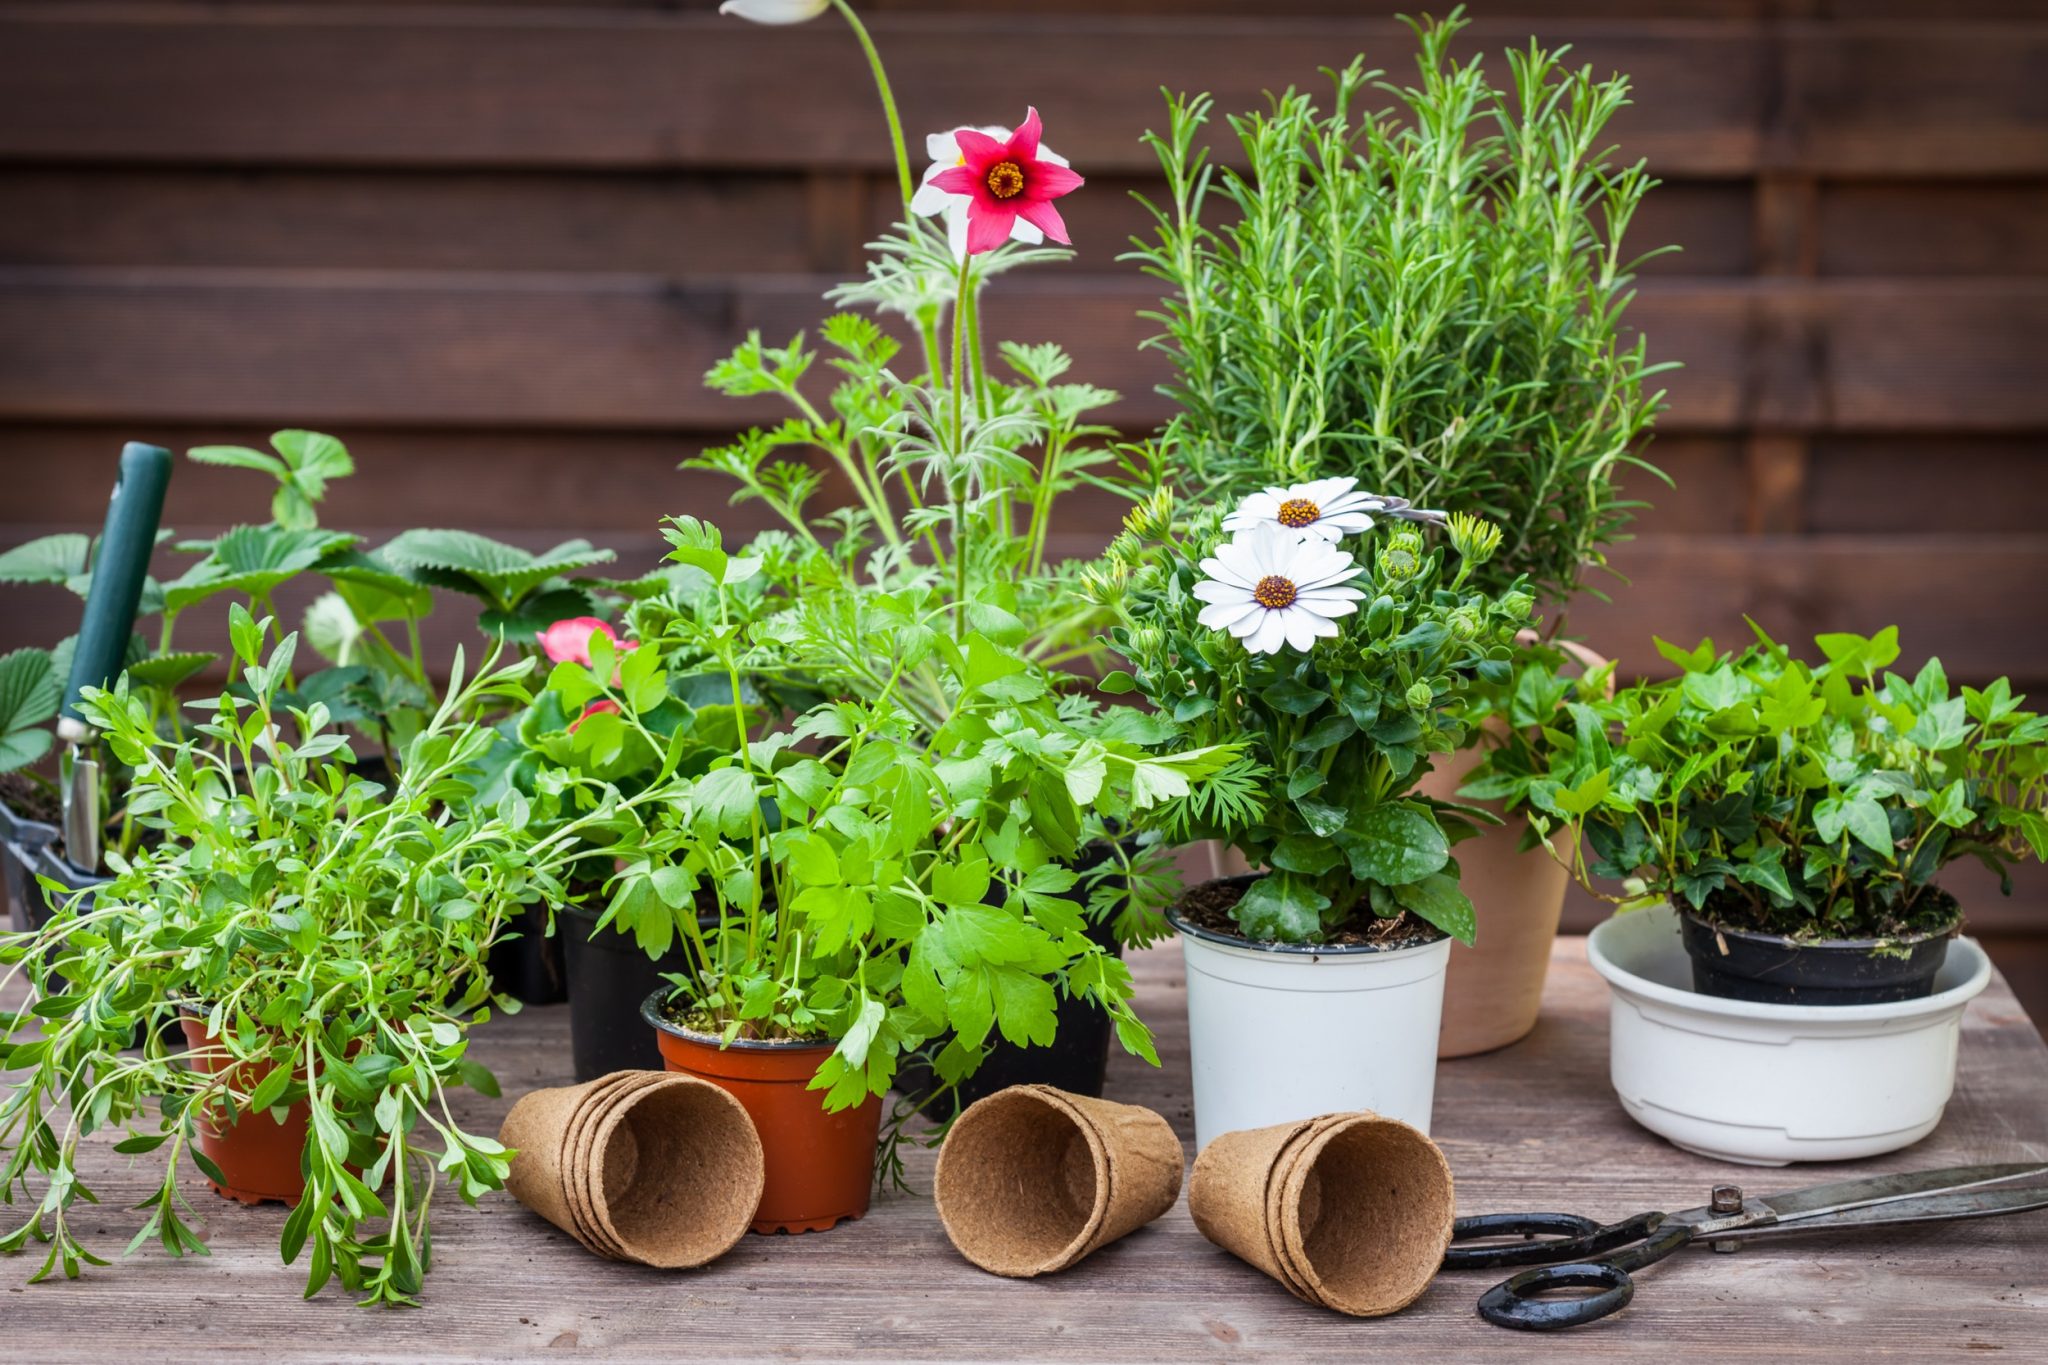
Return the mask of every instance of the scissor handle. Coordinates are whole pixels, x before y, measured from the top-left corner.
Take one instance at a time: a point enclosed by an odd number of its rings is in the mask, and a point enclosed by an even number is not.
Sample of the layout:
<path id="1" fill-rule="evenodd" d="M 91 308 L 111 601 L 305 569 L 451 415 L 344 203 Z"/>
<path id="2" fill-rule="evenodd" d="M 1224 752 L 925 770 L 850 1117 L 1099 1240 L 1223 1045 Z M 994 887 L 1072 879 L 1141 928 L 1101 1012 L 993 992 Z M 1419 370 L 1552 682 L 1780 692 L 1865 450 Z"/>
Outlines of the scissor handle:
<path id="1" fill-rule="evenodd" d="M 1542 1265 L 1585 1260 L 1649 1236 L 1664 1221 L 1663 1213 L 1646 1213 L 1610 1226 L 1582 1216 L 1553 1212 L 1475 1215 L 1457 1219 L 1442 1268 L 1452 1270 Z M 1459 1247 L 1459 1242 L 1517 1235 L 1529 1240 L 1519 1243 Z"/>
<path id="2" fill-rule="evenodd" d="M 1629 1304 L 1635 1292 L 1630 1272 L 1655 1263 L 1691 1242 L 1694 1228 L 1682 1223 L 1662 1228 L 1654 1238 L 1604 1259 L 1527 1269 L 1488 1290 L 1478 1301 L 1479 1315 L 1495 1325 L 1521 1330 L 1548 1331 L 1583 1325 L 1615 1313 Z M 1565 1299 L 1544 1299 L 1535 1296 L 1561 1289 L 1597 1289 L 1598 1293 Z M 1642 1215 L 1662 1222 L 1664 1214 Z"/>

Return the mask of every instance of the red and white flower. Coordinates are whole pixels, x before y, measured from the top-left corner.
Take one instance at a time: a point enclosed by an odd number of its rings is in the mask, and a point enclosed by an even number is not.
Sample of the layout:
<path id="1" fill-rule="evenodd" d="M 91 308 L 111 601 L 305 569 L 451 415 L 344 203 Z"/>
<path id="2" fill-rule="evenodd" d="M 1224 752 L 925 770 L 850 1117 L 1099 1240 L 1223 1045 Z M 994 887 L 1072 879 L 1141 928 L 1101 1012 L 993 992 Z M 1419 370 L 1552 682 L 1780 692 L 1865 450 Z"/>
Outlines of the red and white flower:
<path id="1" fill-rule="evenodd" d="M 927 149 L 933 160 L 910 207 L 922 216 L 946 213 L 949 239 L 958 258 L 983 253 L 1013 239 L 1034 245 L 1046 239 L 1071 244 L 1065 223 L 1051 201 L 1072 192 L 1085 183 L 1064 158 L 1041 146 L 1042 125 L 1036 108 L 1030 108 L 1024 124 L 1014 131 L 966 127 L 928 137 Z"/>

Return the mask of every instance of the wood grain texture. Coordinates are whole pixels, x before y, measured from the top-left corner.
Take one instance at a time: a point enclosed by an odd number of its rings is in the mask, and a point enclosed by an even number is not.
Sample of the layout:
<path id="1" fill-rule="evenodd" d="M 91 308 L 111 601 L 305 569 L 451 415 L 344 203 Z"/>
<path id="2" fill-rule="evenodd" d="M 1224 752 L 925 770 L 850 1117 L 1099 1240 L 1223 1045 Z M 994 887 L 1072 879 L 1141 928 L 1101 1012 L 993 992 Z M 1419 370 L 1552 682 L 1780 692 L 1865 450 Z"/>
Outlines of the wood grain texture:
<path id="1" fill-rule="evenodd" d="M 197 1194 L 213 1256 L 177 1264 L 145 1253 L 73 1284 L 8 1285 L 4 1314 L 9 1353 L 42 1362 L 105 1362 L 105 1338 L 80 1323 L 118 1321 L 145 1332 L 151 1358 L 183 1361 L 259 1352 L 269 1360 L 629 1359 L 832 1360 L 1435 1360 L 1525 1362 L 1539 1349 L 1598 1360 L 1650 1352 L 1700 1361 L 1839 1361 L 1847 1356 L 2007 1351 L 2000 1359 L 2036 1359 L 2048 1291 L 2030 1270 L 2048 1256 L 2048 1217 L 2039 1214 L 1894 1231 L 1756 1243 L 1732 1257 L 1688 1251 L 1643 1274 L 1633 1306 L 1598 1327 L 1541 1344 L 1483 1323 L 1472 1304 L 1502 1271 L 1441 1276 L 1412 1309 L 1365 1323 L 1311 1308 L 1200 1237 L 1182 1202 L 1156 1223 L 1056 1277 L 1016 1282 L 981 1274 L 950 1250 L 928 1197 L 932 1154 L 919 1150 L 908 1163 L 916 1194 L 881 1197 L 867 1218 L 824 1235 L 751 1238 L 703 1271 L 671 1275 L 599 1261 L 502 1194 L 471 1211 L 450 1197 L 436 1212 L 436 1266 L 420 1311 L 363 1313 L 334 1291 L 301 1305 L 298 1273 L 276 1261 L 282 1209 L 243 1210 Z M 1958 1087 L 1941 1127 L 1915 1148 L 1873 1161 L 1769 1172 L 1727 1166 L 1677 1151 L 1627 1120 L 1607 1085 L 1607 992 L 1584 962 L 1582 940 L 1559 942 L 1542 1019 L 1529 1039 L 1502 1052 L 1441 1065 L 1433 1134 L 1451 1161 L 1460 1213 L 1559 1208 L 1605 1219 L 1701 1202 L 1710 1183 L 1735 1180 L 1760 1194 L 1863 1173 L 2048 1156 L 2048 1052 L 2001 980 L 1965 1014 Z M 1108 1096 L 1157 1109 L 1191 1143 L 1187 1041 L 1179 951 L 1170 945 L 1134 955 L 1140 1008 L 1158 1031 L 1162 1068 L 1114 1057 Z M 457 1120 L 487 1133 L 521 1092 L 569 1081 L 565 1008 L 547 1006 L 480 1030 L 474 1054 L 498 1072 L 506 1097 L 457 1096 Z M 95 1141 L 85 1165 L 103 1200 L 102 1242 L 125 1242 L 148 1179 Z"/>

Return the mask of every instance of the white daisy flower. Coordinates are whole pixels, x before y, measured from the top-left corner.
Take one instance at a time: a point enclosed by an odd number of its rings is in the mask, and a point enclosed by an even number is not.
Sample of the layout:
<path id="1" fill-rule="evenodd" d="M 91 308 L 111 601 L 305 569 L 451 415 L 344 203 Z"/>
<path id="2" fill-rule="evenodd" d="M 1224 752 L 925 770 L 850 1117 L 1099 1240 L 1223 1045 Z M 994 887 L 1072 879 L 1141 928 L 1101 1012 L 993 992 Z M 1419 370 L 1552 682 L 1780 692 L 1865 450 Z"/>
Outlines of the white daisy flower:
<path id="1" fill-rule="evenodd" d="M 1208 577 L 1194 587 L 1194 595 L 1206 604 L 1197 618 L 1204 627 L 1227 631 L 1254 653 L 1272 654 L 1283 645 L 1305 653 L 1317 639 L 1337 636 L 1336 618 L 1355 612 L 1364 592 L 1345 584 L 1364 570 L 1348 553 L 1320 539 L 1307 538 L 1277 522 L 1260 522 L 1217 548 L 1199 567 Z"/>
<path id="2" fill-rule="evenodd" d="M 969 196 L 940 189 L 931 183 L 937 176 L 966 162 L 957 143 L 955 130 L 927 135 L 927 151 L 932 163 L 924 173 L 909 206 L 913 213 L 927 217 L 944 213 L 950 246 L 957 261 L 966 257 Z M 1043 231 L 1019 215 L 1011 229 L 1011 239 L 1030 245 L 1041 245 L 1045 239 Z M 990 125 L 975 130 L 1000 141 L 1007 141 L 1014 132 L 1008 127 Z M 1041 144 L 1037 154 L 1039 159 L 1060 166 L 1071 165 L 1067 159 Z"/>
<path id="3" fill-rule="evenodd" d="M 1276 525 L 1302 536 L 1313 536 L 1329 543 L 1373 527 L 1373 513 L 1383 510 L 1386 500 L 1369 493 L 1356 491 L 1356 477 L 1339 477 L 1286 486 L 1273 486 L 1247 497 L 1223 523 L 1223 529 L 1235 532 L 1261 525 Z"/>

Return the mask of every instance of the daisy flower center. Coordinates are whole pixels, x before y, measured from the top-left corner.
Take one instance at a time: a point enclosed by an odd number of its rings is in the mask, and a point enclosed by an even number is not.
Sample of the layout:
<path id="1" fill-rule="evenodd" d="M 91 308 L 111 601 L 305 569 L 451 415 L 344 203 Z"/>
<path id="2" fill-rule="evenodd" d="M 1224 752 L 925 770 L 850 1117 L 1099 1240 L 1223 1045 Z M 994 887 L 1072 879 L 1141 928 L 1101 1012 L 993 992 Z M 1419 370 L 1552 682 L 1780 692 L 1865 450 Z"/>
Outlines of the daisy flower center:
<path id="1" fill-rule="evenodd" d="M 1319 505 L 1307 498 L 1293 498 L 1281 504 L 1277 512 L 1277 521 L 1291 529 L 1299 529 L 1315 523 L 1321 516 Z"/>
<path id="2" fill-rule="evenodd" d="M 985 182 L 992 195 L 1001 201 L 1015 197 L 1024 190 L 1025 178 L 1021 166 L 1014 160 L 1004 160 L 993 165 L 987 173 Z"/>
<path id="3" fill-rule="evenodd" d="M 1278 575 L 1270 575 L 1261 579 L 1253 591 L 1253 598 L 1261 606 L 1269 610 L 1280 610 L 1292 605 L 1298 597 L 1298 588 L 1292 580 Z"/>

